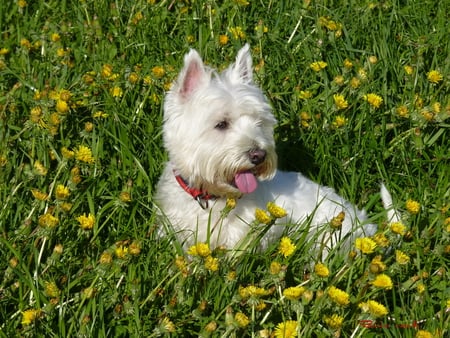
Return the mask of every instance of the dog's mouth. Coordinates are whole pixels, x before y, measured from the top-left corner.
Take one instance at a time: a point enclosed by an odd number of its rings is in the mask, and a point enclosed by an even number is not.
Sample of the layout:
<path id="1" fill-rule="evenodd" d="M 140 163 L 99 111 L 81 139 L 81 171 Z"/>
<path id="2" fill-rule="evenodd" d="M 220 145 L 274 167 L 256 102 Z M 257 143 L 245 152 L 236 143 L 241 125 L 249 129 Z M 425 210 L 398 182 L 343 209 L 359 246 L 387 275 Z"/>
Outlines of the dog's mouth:
<path id="1" fill-rule="evenodd" d="M 236 173 L 234 177 L 233 184 L 241 193 L 249 194 L 256 190 L 256 189 L 258 185 L 258 181 L 254 172 L 250 170 L 240 172 Z"/>

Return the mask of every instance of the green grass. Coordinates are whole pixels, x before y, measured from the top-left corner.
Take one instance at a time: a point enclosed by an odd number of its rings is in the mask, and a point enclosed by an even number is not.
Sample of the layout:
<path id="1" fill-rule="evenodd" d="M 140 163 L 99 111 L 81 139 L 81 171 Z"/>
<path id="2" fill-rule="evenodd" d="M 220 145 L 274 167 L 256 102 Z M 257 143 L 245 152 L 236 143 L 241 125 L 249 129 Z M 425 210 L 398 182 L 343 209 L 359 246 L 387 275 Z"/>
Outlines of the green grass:
<path id="1" fill-rule="evenodd" d="M 296 320 L 299 337 L 443 337 L 449 335 L 450 281 L 449 80 L 450 69 L 448 29 L 449 1 L 293 1 L 193 1 L 46 1 L 7 1 L 0 6 L 0 255 L 0 336 L 70 337 L 231 336 L 269 336 L 281 322 Z M 165 91 L 173 81 L 189 48 L 196 48 L 210 65 L 223 67 L 229 64 L 245 41 L 252 45 L 256 79 L 270 99 L 279 122 L 275 131 L 281 168 L 301 171 L 322 184 L 330 185 L 359 206 L 365 207 L 390 242 L 391 250 L 378 247 L 371 254 L 332 252 L 323 263 L 330 269 L 328 277 L 320 277 L 311 268 L 318 260 L 301 230 L 291 235 L 297 250 L 287 258 L 280 254 L 277 242 L 266 252 L 232 254 L 219 250 L 212 253 L 219 265 L 217 270 L 205 264 L 207 258 L 185 254 L 177 244 L 157 237 L 152 195 L 166 157 L 161 141 L 162 103 Z M 384 219 L 378 192 L 380 180 L 388 184 L 407 230 L 403 236 L 393 234 Z M 394 287 L 385 291 L 372 285 L 378 265 L 371 261 L 379 254 Z M 357 305 L 373 299 L 388 308 L 389 314 L 376 319 Z M 347 307 L 335 303 L 328 292 L 333 285 L 350 295 Z M 282 294 L 286 288 L 302 285 L 304 293 L 298 300 L 289 300 Z M 79 215 L 94 215 L 93 229 L 82 230 Z M 384 100 L 377 109 L 363 98 L 373 92 Z M 402 266 L 396 260 L 396 249 L 405 253 L 411 260 Z M 349 107 L 337 109 L 333 96 L 343 95 Z M 335 329 L 325 319 L 335 314 L 344 319 Z M 80 145 L 90 148 L 94 160 L 78 155 Z M 419 213 L 408 212 L 407 200 L 420 202 Z M 245 295 L 248 285 L 263 288 L 263 294 Z M 310 68 L 311 62 L 324 61 L 328 66 L 317 72 Z M 443 77 L 432 84 L 427 75 L 434 69 Z M 69 188 L 70 194 L 56 193 L 58 184 Z M 236 26 L 243 34 L 234 36 Z"/>

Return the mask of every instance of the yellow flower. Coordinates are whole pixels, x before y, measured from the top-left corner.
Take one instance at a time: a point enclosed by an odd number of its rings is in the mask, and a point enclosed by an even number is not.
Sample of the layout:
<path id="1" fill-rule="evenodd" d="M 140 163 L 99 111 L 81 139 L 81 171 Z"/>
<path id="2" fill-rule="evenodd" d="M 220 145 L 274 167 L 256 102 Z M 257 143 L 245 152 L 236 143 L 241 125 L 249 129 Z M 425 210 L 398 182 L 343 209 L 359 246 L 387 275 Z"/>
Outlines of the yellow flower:
<path id="1" fill-rule="evenodd" d="M 387 275 L 383 274 L 380 274 L 376 276 L 376 277 L 371 283 L 373 286 L 384 289 L 392 289 L 393 285 L 391 278 Z"/>
<path id="2" fill-rule="evenodd" d="M 270 270 L 270 274 L 275 275 L 276 275 L 281 272 L 282 267 L 280 263 L 275 261 L 273 261 L 272 263 L 271 261 L 269 272 Z"/>
<path id="3" fill-rule="evenodd" d="M 103 112 L 104 111 L 98 111 L 93 114 L 93 118 L 107 118 L 108 116 L 108 114 Z"/>
<path id="4" fill-rule="evenodd" d="M 139 75 L 135 72 L 131 72 L 128 77 L 128 81 L 133 84 L 136 84 L 139 80 Z"/>
<path id="5" fill-rule="evenodd" d="M 337 75 L 333 80 L 338 86 L 342 86 L 345 82 L 345 78 L 341 75 Z"/>
<path id="6" fill-rule="evenodd" d="M 59 219 L 49 213 L 45 213 L 45 214 L 40 216 L 38 220 L 38 224 L 42 227 L 47 228 L 54 228 L 59 223 Z"/>
<path id="7" fill-rule="evenodd" d="M 61 291 L 59 289 L 55 282 L 45 282 L 45 294 L 49 297 L 53 298 L 57 298 L 60 294 Z"/>
<path id="8" fill-rule="evenodd" d="M 401 106 L 397 108 L 396 107 L 396 112 L 399 116 L 403 118 L 407 118 L 409 115 L 407 106 L 403 105 Z"/>
<path id="9" fill-rule="evenodd" d="M 363 312 L 368 313 L 375 317 L 381 317 L 387 315 L 389 312 L 387 308 L 383 305 L 375 301 L 371 300 L 369 300 L 369 301 L 358 304 L 358 306 Z"/>
<path id="10" fill-rule="evenodd" d="M 373 236 L 373 239 L 379 247 L 385 247 L 389 246 L 390 243 L 387 237 L 382 233 L 378 233 Z"/>
<path id="11" fill-rule="evenodd" d="M 165 74 L 166 73 L 165 69 L 161 66 L 156 66 L 152 68 L 152 74 L 157 78 L 162 78 Z"/>
<path id="12" fill-rule="evenodd" d="M 87 163 L 91 164 L 95 162 L 95 160 L 93 156 L 92 155 L 91 149 L 89 147 L 82 145 L 81 144 L 75 152 L 75 156 L 76 160 Z"/>
<path id="13" fill-rule="evenodd" d="M 345 213 L 344 211 L 340 211 L 339 214 L 331 219 L 330 224 L 331 228 L 336 229 L 340 229 L 345 218 Z"/>
<path id="14" fill-rule="evenodd" d="M 42 311 L 39 309 L 32 309 L 22 312 L 22 325 L 29 325 L 32 323 L 41 315 Z"/>
<path id="15" fill-rule="evenodd" d="M 18 0 L 18 1 L 17 3 L 20 8 L 23 8 L 27 6 L 29 4 L 24 0 Z"/>
<path id="16" fill-rule="evenodd" d="M 140 254 L 141 250 L 141 246 L 139 242 L 137 241 L 133 241 L 129 246 L 129 252 L 131 255 L 136 256 Z"/>
<path id="17" fill-rule="evenodd" d="M 56 109 L 59 114 L 64 114 L 68 112 L 69 111 L 69 107 L 66 101 L 60 100 L 58 100 L 56 104 Z"/>
<path id="18" fill-rule="evenodd" d="M 420 203 L 414 200 L 410 199 L 408 199 L 405 204 L 406 208 L 406 210 L 410 213 L 414 215 L 415 214 L 419 213 L 420 209 Z"/>
<path id="19" fill-rule="evenodd" d="M 230 209 L 230 210 L 235 208 L 236 206 L 236 199 L 232 198 L 227 198 L 226 203 L 226 207 Z"/>
<path id="20" fill-rule="evenodd" d="M 357 238 L 355 241 L 355 245 L 356 249 L 360 250 L 363 254 L 369 254 L 373 252 L 377 246 L 377 243 L 370 238 L 369 237 L 365 237 L 363 238 Z"/>
<path id="21" fill-rule="evenodd" d="M 121 259 L 125 258 L 128 254 L 129 250 L 129 248 L 123 245 L 120 245 L 116 247 L 115 252 L 116 256 L 120 259 Z"/>
<path id="22" fill-rule="evenodd" d="M 243 328 L 248 326 L 250 322 L 250 319 L 244 313 L 240 312 L 239 312 L 237 313 L 236 313 L 234 318 L 239 327 L 241 327 Z"/>
<path id="23" fill-rule="evenodd" d="M 310 91 L 303 91 L 303 90 L 299 92 L 299 98 L 305 100 L 310 99 L 313 95 L 314 94 Z"/>
<path id="24" fill-rule="evenodd" d="M 114 86 L 111 90 L 111 95 L 114 97 L 122 97 L 123 93 L 123 92 L 122 88 L 118 86 Z"/>
<path id="25" fill-rule="evenodd" d="M 80 227 L 84 230 L 91 230 L 93 227 L 95 223 L 95 216 L 90 213 L 86 216 L 86 214 L 81 215 L 75 219 L 80 223 Z"/>
<path id="26" fill-rule="evenodd" d="M 237 27 L 230 27 L 229 30 L 235 40 L 241 39 L 245 39 L 246 38 L 246 34 L 245 33 L 240 26 L 235 26 Z"/>
<path id="27" fill-rule="evenodd" d="M 64 158 L 69 159 L 73 158 L 75 154 L 74 151 L 72 151 L 65 147 L 62 147 L 61 149 L 61 153 Z"/>
<path id="28" fill-rule="evenodd" d="M 301 286 L 296 286 L 294 287 L 290 287 L 283 290 L 283 294 L 287 299 L 292 300 L 298 300 L 302 295 L 305 291 L 305 288 Z"/>
<path id="29" fill-rule="evenodd" d="M 162 332 L 168 333 L 172 333 L 176 332 L 176 328 L 174 324 L 168 317 L 164 317 L 161 322 L 160 326 L 162 330 Z"/>
<path id="30" fill-rule="evenodd" d="M 385 270 L 386 269 L 386 265 L 382 262 L 382 256 L 380 255 L 376 255 L 372 260 L 369 266 L 370 273 L 371 272 L 375 274 L 379 273 Z"/>
<path id="31" fill-rule="evenodd" d="M 112 255 L 108 252 L 103 252 L 99 260 L 100 264 L 108 265 L 112 263 Z"/>
<path id="32" fill-rule="evenodd" d="M 439 71 L 435 70 L 432 70 L 427 73 L 427 78 L 430 83 L 435 84 L 436 84 L 443 80 L 443 76 L 442 75 Z"/>
<path id="33" fill-rule="evenodd" d="M 42 163 L 38 160 L 37 159 L 34 163 L 34 168 L 39 175 L 44 176 L 46 175 L 48 171 Z"/>
<path id="34" fill-rule="evenodd" d="M 72 204 L 67 202 L 64 202 L 60 204 L 61 209 L 65 212 L 69 212 L 71 209 L 73 205 Z"/>
<path id="35" fill-rule="evenodd" d="M 350 86 L 354 89 L 358 89 L 361 84 L 361 80 L 359 78 L 355 77 L 353 77 L 350 81 Z"/>
<path id="36" fill-rule="evenodd" d="M 426 289 L 425 285 L 423 283 L 419 283 L 416 288 L 417 288 L 417 292 L 420 294 L 424 293 Z"/>
<path id="37" fill-rule="evenodd" d="M 334 95 L 333 96 L 334 102 L 337 108 L 340 109 L 344 109 L 348 107 L 348 102 L 346 101 L 344 96 L 340 94 L 336 94 Z"/>
<path id="38" fill-rule="evenodd" d="M 287 257 L 291 256 L 294 252 L 296 248 L 296 246 L 294 245 L 289 237 L 282 237 L 278 248 L 278 252 L 282 254 L 285 257 Z"/>
<path id="39" fill-rule="evenodd" d="M 326 265 L 325 265 L 322 263 L 318 263 L 314 266 L 314 270 L 315 274 L 319 276 L 324 278 L 329 276 L 329 270 Z"/>
<path id="40" fill-rule="evenodd" d="M 337 115 L 331 125 L 334 129 L 338 129 L 346 125 L 347 120 L 344 116 L 340 115 L 338 115 L 338 117 Z"/>
<path id="41" fill-rule="evenodd" d="M 353 62 L 352 64 L 351 60 L 347 59 L 345 59 L 343 63 L 344 67 L 348 69 L 351 69 L 353 66 Z"/>
<path id="42" fill-rule="evenodd" d="M 111 77 L 113 73 L 113 69 L 112 65 L 108 64 L 106 64 L 102 66 L 102 70 L 101 73 L 102 77 L 107 78 Z"/>
<path id="43" fill-rule="evenodd" d="M 405 71 L 407 75 L 412 75 L 412 74 L 414 70 L 414 68 L 413 67 L 409 65 L 405 65 L 404 67 L 404 71 Z"/>
<path id="44" fill-rule="evenodd" d="M 131 196 L 129 192 L 123 191 L 119 194 L 119 198 L 121 202 L 127 203 L 131 201 Z"/>
<path id="45" fill-rule="evenodd" d="M 350 298 L 349 294 L 342 290 L 333 286 L 331 286 L 328 290 L 328 295 L 332 301 L 341 306 L 347 306 L 350 302 Z"/>
<path id="46" fill-rule="evenodd" d="M 368 59 L 369 63 L 374 64 L 376 64 L 378 61 L 377 57 L 373 55 L 371 57 L 370 55 Z"/>
<path id="47" fill-rule="evenodd" d="M 37 189 L 32 189 L 31 191 L 34 198 L 36 198 L 38 200 L 43 201 L 47 199 L 48 198 L 48 194 L 45 193 L 40 191 Z"/>
<path id="48" fill-rule="evenodd" d="M 375 108 L 379 108 L 383 102 L 383 99 L 378 95 L 373 93 L 369 93 L 363 97 L 371 106 Z"/>
<path id="49" fill-rule="evenodd" d="M 329 327 L 334 330 L 338 329 L 342 326 L 344 318 L 344 317 L 341 316 L 336 314 L 332 314 L 334 315 L 324 317 L 324 321 L 327 325 Z"/>
<path id="50" fill-rule="evenodd" d="M 318 72 L 327 67 L 327 63 L 322 61 L 318 61 L 310 64 L 309 66 L 313 71 Z"/>
<path id="51" fill-rule="evenodd" d="M 211 271 L 214 272 L 218 270 L 219 268 L 219 263 L 218 258 L 215 258 L 211 256 L 207 256 L 205 260 L 205 265 L 206 269 Z"/>
<path id="52" fill-rule="evenodd" d="M 220 35 L 219 36 L 219 44 L 223 46 L 227 44 L 229 40 L 228 36 L 224 34 Z"/>
<path id="53" fill-rule="evenodd" d="M 188 249 L 187 253 L 192 256 L 199 256 L 204 258 L 209 256 L 211 255 L 211 251 L 208 244 L 204 243 L 197 243 L 197 244 L 192 246 Z"/>
<path id="54" fill-rule="evenodd" d="M 256 297 L 256 298 L 268 295 L 270 292 L 264 289 L 253 285 L 250 285 L 246 287 L 239 286 L 239 291 L 238 289 L 239 294 L 243 299 L 247 299 L 251 297 Z"/>
<path id="55" fill-rule="evenodd" d="M 267 209 L 271 215 L 275 218 L 281 218 L 286 216 L 287 214 L 286 210 L 272 202 L 268 202 L 267 205 Z"/>
<path id="56" fill-rule="evenodd" d="M 424 330 L 418 330 L 415 336 L 415 338 L 431 338 L 436 337 L 433 334 L 428 331 Z"/>
<path id="57" fill-rule="evenodd" d="M 393 233 L 404 236 L 403 235 L 406 233 L 406 227 L 403 223 L 399 222 L 395 222 L 390 225 L 390 229 Z"/>
<path id="58" fill-rule="evenodd" d="M 396 250 L 395 255 L 396 253 L 396 262 L 401 265 L 404 265 L 409 263 L 410 259 L 410 257 L 406 254 L 403 252 L 399 250 Z"/>
<path id="59" fill-rule="evenodd" d="M 55 194 L 57 199 L 62 200 L 66 199 L 70 194 L 70 192 L 69 188 L 61 184 L 58 184 L 56 188 Z"/>
<path id="60" fill-rule="evenodd" d="M 272 220 L 272 219 L 265 210 L 264 210 L 257 208 L 256 207 L 255 214 L 255 219 L 260 223 L 265 224 L 269 224 Z"/>
<path id="61" fill-rule="evenodd" d="M 277 324 L 274 332 L 275 338 L 288 338 L 297 337 L 298 333 L 297 331 L 298 329 L 298 325 L 297 321 L 290 320 Z"/>

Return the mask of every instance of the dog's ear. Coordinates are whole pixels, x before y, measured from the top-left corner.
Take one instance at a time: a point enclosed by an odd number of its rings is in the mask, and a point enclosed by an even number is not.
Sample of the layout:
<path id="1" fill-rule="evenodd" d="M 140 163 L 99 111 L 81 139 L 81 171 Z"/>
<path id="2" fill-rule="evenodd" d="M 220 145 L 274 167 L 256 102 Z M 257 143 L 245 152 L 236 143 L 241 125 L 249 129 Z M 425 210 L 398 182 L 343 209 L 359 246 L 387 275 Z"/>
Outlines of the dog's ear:
<path id="1" fill-rule="evenodd" d="M 237 55 L 235 63 L 230 67 L 228 74 L 232 82 L 248 83 L 252 83 L 253 79 L 252 58 L 250 54 L 250 48 L 249 44 L 245 44 L 239 51 Z"/>
<path id="2" fill-rule="evenodd" d="M 203 84 L 207 83 L 210 78 L 210 74 L 206 69 L 200 56 L 197 51 L 192 49 L 190 52 L 185 55 L 184 60 L 184 66 L 181 72 L 177 81 L 177 89 L 176 89 L 183 98 L 187 98 L 198 88 Z"/>

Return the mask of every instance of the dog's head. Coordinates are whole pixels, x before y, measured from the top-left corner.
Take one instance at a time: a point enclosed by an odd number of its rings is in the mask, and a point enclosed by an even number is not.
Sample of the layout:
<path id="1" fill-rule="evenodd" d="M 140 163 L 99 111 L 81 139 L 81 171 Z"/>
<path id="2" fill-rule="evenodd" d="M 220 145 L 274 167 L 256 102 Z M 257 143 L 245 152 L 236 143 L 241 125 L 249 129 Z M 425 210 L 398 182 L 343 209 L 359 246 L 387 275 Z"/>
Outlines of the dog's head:
<path id="1" fill-rule="evenodd" d="M 234 196 L 255 191 L 258 179 L 262 180 L 271 178 L 275 174 L 277 158 L 273 136 L 273 130 L 276 120 L 271 112 L 271 108 L 262 92 L 254 83 L 251 56 L 247 44 L 238 53 L 235 62 L 220 74 L 205 66 L 199 54 L 194 49 L 185 55 L 183 69 L 165 99 L 163 135 L 165 144 L 171 163 L 190 186 L 208 191 L 208 193 L 219 196 Z"/>

